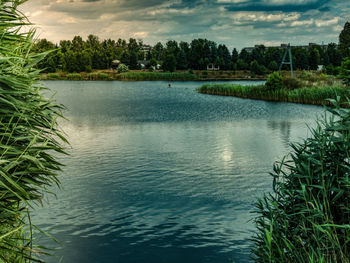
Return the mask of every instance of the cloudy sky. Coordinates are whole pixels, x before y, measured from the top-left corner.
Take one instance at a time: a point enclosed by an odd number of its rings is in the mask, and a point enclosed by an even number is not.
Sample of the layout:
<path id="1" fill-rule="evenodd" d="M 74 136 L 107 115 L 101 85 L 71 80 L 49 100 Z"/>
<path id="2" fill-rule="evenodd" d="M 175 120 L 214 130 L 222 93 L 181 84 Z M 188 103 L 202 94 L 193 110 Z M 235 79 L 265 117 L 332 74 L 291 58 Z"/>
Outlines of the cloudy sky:
<path id="1" fill-rule="evenodd" d="M 115 39 L 122 38 L 127 39 L 131 37 L 144 40 L 145 43 L 154 44 L 159 41 L 164 42 L 168 40 L 189 41 L 195 38 L 205 38 L 226 44 L 231 48 L 240 48 L 256 44 L 277 45 L 281 43 L 306 44 L 310 42 L 321 43 L 338 42 L 338 36 L 350 14 L 350 0 L 345 0 L 30 0 L 22 6 L 22 10 L 39 29 L 40 38 L 46 38 L 56 43 L 63 39 L 72 39 L 76 34 L 85 38 L 90 34 L 95 34 L 102 39 L 109 38 Z"/>

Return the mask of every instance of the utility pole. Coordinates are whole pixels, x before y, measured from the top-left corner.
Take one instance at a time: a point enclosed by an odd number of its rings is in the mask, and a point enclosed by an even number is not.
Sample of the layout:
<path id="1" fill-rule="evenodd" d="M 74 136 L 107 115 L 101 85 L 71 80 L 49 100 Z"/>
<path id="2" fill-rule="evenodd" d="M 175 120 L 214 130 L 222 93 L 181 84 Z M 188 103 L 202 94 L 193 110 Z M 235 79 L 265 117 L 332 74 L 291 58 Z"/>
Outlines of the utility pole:
<path id="1" fill-rule="evenodd" d="M 282 60 L 282 61 L 279 68 L 279 73 L 281 73 L 282 68 L 284 64 L 289 65 L 290 65 L 291 75 L 292 78 L 294 76 L 293 69 L 293 64 L 292 53 L 290 43 L 287 45 L 286 45 L 284 54 Z M 289 61 L 287 63 L 286 58 L 288 52 L 289 57 Z"/>

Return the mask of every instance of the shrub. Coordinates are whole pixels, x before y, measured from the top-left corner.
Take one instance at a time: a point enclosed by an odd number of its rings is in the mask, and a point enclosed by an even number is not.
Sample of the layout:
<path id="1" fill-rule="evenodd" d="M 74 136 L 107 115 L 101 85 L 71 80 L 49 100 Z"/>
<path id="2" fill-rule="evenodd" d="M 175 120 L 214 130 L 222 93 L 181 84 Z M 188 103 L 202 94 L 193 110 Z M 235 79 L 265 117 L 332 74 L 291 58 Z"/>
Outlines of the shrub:
<path id="1" fill-rule="evenodd" d="M 278 73 L 280 72 L 274 72 L 269 75 L 265 84 L 266 87 L 271 90 L 275 90 L 283 88 L 282 76 Z"/>
<path id="2" fill-rule="evenodd" d="M 285 157 L 281 162 L 275 164 L 272 175 L 273 179 L 273 193 L 266 195 L 256 203 L 256 220 L 257 233 L 254 239 L 255 247 L 253 251 L 257 262 L 343 262 L 349 262 L 350 248 L 350 185 L 349 174 L 350 134 L 349 130 L 350 116 L 350 111 L 339 108 L 339 97 L 337 102 L 332 102 L 336 108 L 328 110 L 334 115 L 317 123 L 317 127 L 312 130 L 312 137 L 305 140 L 299 144 L 291 144 L 293 151 L 289 157 Z"/>
<path id="3" fill-rule="evenodd" d="M 302 85 L 301 81 L 294 77 L 283 77 L 282 83 L 283 87 L 284 88 L 290 90 L 292 90 L 302 88 Z"/>
<path id="4" fill-rule="evenodd" d="M 343 82 L 346 86 L 350 86 L 350 58 L 347 58 L 347 59 L 343 61 L 341 67 L 339 76 L 343 81 Z"/>
<path id="5" fill-rule="evenodd" d="M 117 68 L 117 72 L 120 73 L 128 72 L 129 70 L 128 66 L 127 66 L 124 64 L 119 64 Z"/>

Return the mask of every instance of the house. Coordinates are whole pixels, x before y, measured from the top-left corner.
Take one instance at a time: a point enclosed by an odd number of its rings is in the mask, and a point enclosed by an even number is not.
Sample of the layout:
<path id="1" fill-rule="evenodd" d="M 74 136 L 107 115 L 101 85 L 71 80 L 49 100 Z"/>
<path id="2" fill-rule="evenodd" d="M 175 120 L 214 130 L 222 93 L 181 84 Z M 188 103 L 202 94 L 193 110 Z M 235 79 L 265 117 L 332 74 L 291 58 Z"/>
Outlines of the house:
<path id="1" fill-rule="evenodd" d="M 216 66 L 212 63 L 211 63 L 207 65 L 207 70 L 212 70 L 216 71 L 220 70 L 220 67 L 218 66 Z"/>

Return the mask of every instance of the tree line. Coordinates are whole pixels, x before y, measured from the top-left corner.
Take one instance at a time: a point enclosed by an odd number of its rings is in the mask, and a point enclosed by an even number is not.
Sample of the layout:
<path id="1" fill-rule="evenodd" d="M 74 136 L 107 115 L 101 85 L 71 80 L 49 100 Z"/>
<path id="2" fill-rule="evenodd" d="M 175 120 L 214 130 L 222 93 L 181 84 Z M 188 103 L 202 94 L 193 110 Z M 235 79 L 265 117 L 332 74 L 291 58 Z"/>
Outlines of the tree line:
<path id="1" fill-rule="evenodd" d="M 62 40 L 57 46 L 46 39 L 37 40 L 34 44 L 34 52 L 44 52 L 54 49 L 39 66 L 45 72 L 63 71 L 68 72 L 89 72 L 96 69 L 107 69 L 111 68 L 114 60 L 118 60 L 132 69 L 141 69 L 140 59 L 146 61 L 146 68 L 155 68 L 159 63 L 164 71 L 185 70 L 191 69 L 196 70 L 205 70 L 210 63 L 222 70 L 249 70 L 256 74 L 262 74 L 278 70 L 284 52 L 283 48 L 258 46 L 251 50 L 242 49 L 239 53 L 235 47 L 231 52 L 226 45 L 205 39 L 195 39 L 190 42 L 179 41 L 170 40 L 163 44 L 159 42 L 153 47 L 145 51 L 145 46 L 142 41 L 131 38 L 127 41 L 122 39 L 116 41 L 111 39 L 101 40 L 95 35 L 89 35 L 85 41 L 80 36 L 76 36 L 71 40 Z M 349 56 L 350 38 L 350 23 L 347 22 L 339 37 L 339 44 L 331 43 L 326 46 L 311 45 L 307 48 L 297 47 L 292 47 L 294 69 L 305 70 L 316 70 L 319 65 L 324 65 L 331 74 L 336 73 L 343 59 Z"/>

